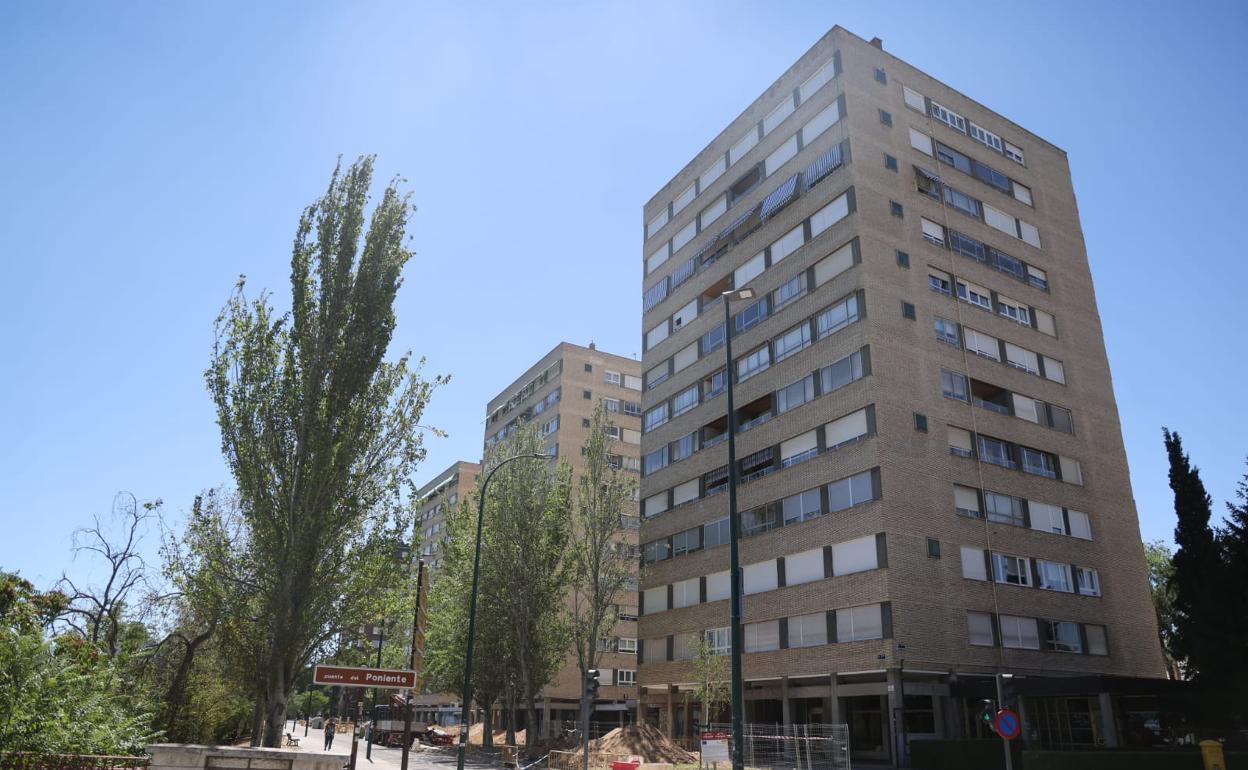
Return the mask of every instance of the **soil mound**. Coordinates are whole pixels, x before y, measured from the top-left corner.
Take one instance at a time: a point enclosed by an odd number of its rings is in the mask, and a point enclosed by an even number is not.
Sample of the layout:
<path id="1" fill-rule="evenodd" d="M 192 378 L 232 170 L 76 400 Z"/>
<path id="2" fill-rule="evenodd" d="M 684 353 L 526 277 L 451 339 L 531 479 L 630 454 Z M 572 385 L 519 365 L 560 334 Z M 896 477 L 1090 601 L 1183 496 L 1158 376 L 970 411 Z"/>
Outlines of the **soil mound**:
<path id="1" fill-rule="evenodd" d="M 640 755 L 645 762 L 659 762 L 677 764 L 685 764 L 697 762 L 696 757 L 663 735 L 657 728 L 647 725 L 631 725 L 615 729 L 590 744 L 591 751 L 609 754 Z"/>

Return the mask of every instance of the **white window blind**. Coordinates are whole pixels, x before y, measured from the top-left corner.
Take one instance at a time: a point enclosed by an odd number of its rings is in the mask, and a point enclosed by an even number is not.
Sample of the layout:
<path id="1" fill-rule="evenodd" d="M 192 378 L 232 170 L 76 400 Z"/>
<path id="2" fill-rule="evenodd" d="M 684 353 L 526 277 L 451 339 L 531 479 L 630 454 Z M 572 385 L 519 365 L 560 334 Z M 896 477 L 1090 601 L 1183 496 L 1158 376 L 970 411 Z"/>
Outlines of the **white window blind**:
<path id="1" fill-rule="evenodd" d="M 758 143 L 758 139 L 756 126 L 752 125 L 746 129 L 745 135 L 729 150 L 729 165 L 735 164 Z"/>
<path id="2" fill-rule="evenodd" d="M 840 120 L 839 102 L 833 102 L 809 121 L 801 130 L 802 141 L 804 145 L 809 145 L 814 139 Z"/>
<path id="3" fill-rule="evenodd" d="M 865 606 L 836 610 L 836 623 L 838 642 L 845 642 L 868 639 L 881 639 L 883 634 L 881 605 L 876 604 Z"/>
<path id="4" fill-rule="evenodd" d="M 774 173 L 797 154 L 798 148 L 797 134 L 794 134 L 767 157 L 764 163 L 764 171 L 765 175 L 769 176 Z"/>
<path id="5" fill-rule="evenodd" d="M 1007 363 L 1016 368 L 1035 374 L 1039 374 L 1039 367 L 1037 354 L 1031 351 L 1007 342 L 1005 346 Z"/>
<path id="6" fill-rule="evenodd" d="M 851 241 L 815 264 L 814 269 L 815 283 L 816 287 L 820 286 L 853 266 L 853 250 Z"/>
<path id="7" fill-rule="evenodd" d="M 744 635 L 744 652 L 759 652 L 775 650 L 779 649 L 779 620 L 773 620 L 764 622 L 746 624 L 743 629 Z"/>
<path id="8" fill-rule="evenodd" d="M 1028 500 L 1028 506 L 1032 529 L 1059 534 L 1066 534 L 1065 525 L 1062 510 L 1059 506 Z"/>
<path id="9" fill-rule="evenodd" d="M 849 212 L 848 203 L 848 192 L 837 198 L 814 214 L 811 218 L 810 222 L 812 238 L 816 237 L 834 224 L 847 216 Z"/>
<path id="10" fill-rule="evenodd" d="M 832 555 L 833 575 L 839 576 L 878 568 L 878 556 L 876 546 L 876 539 L 874 535 L 869 535 L 845 542 L 832 545 Z"/>
<path id="11" fill-rule="evenodd" d="M 817 646 L 827 644 L 827 622 L 825 613 L 820 612 L 788 618 L 788 648 L 795 648 Z"/>
<path id="12" fill-rule="evenodd" d="M 785 557 L 785 563 L 786 585 L 795 585 L 824 579 L 824 561 L 822 548 L 815 548 Z"/>
<path id="13" fill-rule="evenodd" d="M 698 303 L 696 299 L 690 302 L 675 313 L 672 318 L 672 325 L 676 330 L 681 328 L 698 316 Z"/>
<path id="14" fill-rule="evenodd" d="M 1028 205 L 1033 205 L 1033 202 L 1030 188 L 1027 187 L 1017 182 L 1012 182 L 1012 189 L 1014 197 L 1018 200 Z"/>
<path id="15" fill-rule="evenodd" d="M 990 226 L 1017 238 L 1018 232 L 1015 219 L 1008 214 L 987 204 L 983 204 L 984 220 Z"/>
<path id="16" fill-rule="evenodd" d="M 787 440 L 781 443 L 781 455 L 782 461 L 800 454 L 817 448 L 817 435 L 816 431 L 812 430 L 811 431 Z"/>
<path id="17" fill-rule="evenodd" d="M 644 614 L 651 614 L 668 610 L 667 601 L 667 585 L 646 589 L 643 591 L 643 604 Z"/>
<path id="18" fill-rule="evenodd" d="M 965 348 L 979 355 L 998 361 L 1000 360 L 1000 348 L 996 338 L 969 328 L 963 328 Z"/>
<path id="19" fill-rule="evenodd" d="M 673 609 L 681 608 L 698 604 L 700 601 L 700 579 L 696 577 L 672 583 L 673 593 L 672 603 Z"/>
<path id="20" fill-rule="evenodd" d="M 926 103 L 922 94 L 908 87 L 903 87 L 903 96 L 906 106 L 926 114 Z"/>
<path id="21" fill-rule="evenodd" d="M 1022 240 L 1027 243 L 1037 248 L 1041 248 L 1040 236 L 1036 227 L 1022 220 L 1018 220 L 1019 233 Z"/>
<path id="22" fill-rule="evenodd" d="M 971 645 L 980 646 L 995 646 L 991 614 L 979 612 L 968 612 L 968 640 Z"/>
<path id="23" fill-rule="evenodd" d="M 646 271 L 647 275 L 651 273 L 656 269 L 667 261 L 670 256 L 670 242 L 664 242 L 661 247 L 651 254 L 646 261 Z"/>
<path id="24" fill-rule="evenodd" d="M 1004 144 L 1004 154 L 1012 160 L 1023 165 L 1025 161 L 1023 150 L 1007 141 Z"/>
<path id="25" fill-rule="evenodd" d="M 1087 624 L 1084 627 L 1087 640 L 1087 650 L 1088 654 L 1097 655 L 1108 655 L 1106 634 L 1104 626 Z"/>
<path id="26" fill-rule="evenodd" d="M 621 439 L 624 443 L 635 444 L 639 444 L 641 435 L 639 431 L 625 428 L 621 432 Z"/>
<path id="27" fill-rule="evenodd" d="M 669 334 L 667 321 L 665 320 L 650 330 L 646 334 L 646 345 L 648 351 L 667 338 Z"/>
<path id="28" fill-rule="evenodd" d="M 988 580 L 984 553 L 982 549 L 963 546 L 959 549 L 962 566 L 962 574 L 964 578 L 982 581 Z"/>
<path id="29" fill-rule="evenodd" d="M 698 358 L 698 343 L 695 342 L 677 352 L 673 358 L 673 368 L 676 372 L 680 371 L 696 362 Z"/>
<path id="30" fill-rule="evenodd" d="M 1065 385 L 1065 381 L 1064 365 L 1060 361 L 1045 356 L 1043 359 L 1045 370 L 1045 378 Z"/>
<path id="31" fill-rule="evenodd" d="M 821 87 L 835 76 L 835 59 L 828 61 L 799 87 L 799 101 L 803 103 L 816 93 Z"/>
<path id="32" fill-rule="evenodd" d="M 845 416 L 825 425 L 825 447 L 833 448 L 841 444 L 852 441 L 866 435 L 868 430 L 866 409 L 865 408 Z"/>
<path id="33" fill-rule="evenodd" d="M 778 586 L 776 563 L 773 559 L 764 562 L 747 565 L 743 568 L 743 582 L 745 594 L 751 594 L 774 589 Z"/>
<path id="34" fill-rule="evenodd" d="M 722 195 L 709 206 L 703 210 L 699 216 L 700 228 L 703 230 L 707 229 L 709 225 L 727 211 L 727 199 L 726 195 Z"/>
<path id="35" fill-rule="evenodd" d="M 726 159 L 721 155 L 713 161 L 711 165 L 699 178 L 699 182 L 700 188 L 704 191 L 726 171 Z"/>
<path id="36" fill-rule="evenodd" d="M 921 218 L 921 226 L 924 237 L 942 246 L 945 244 L 945 230 L 943 226 L 935 222 L 930 221 L 925 218 Z"/>
<path id="37" fill-rule="evenodd" d="M 739 289 L 763 272 L 765 268 L 765 254 L 760 252 L 734 271 L 734 287 Z"/>
<path id="38" fill-rule="evenodd" d="M 667 209 L 665 206 L 647 225 L 646 232 L 647 238 L 651 237 L 666 224 L 669 218 Z"/>
<path id="39" fill-rule="evenodd" d="M 773 266 L 802 246 L 804 242 L 804 234 L 803 227 L 799 225 L 771 244 L 771 262 Z"/>
<path id="40" fill-rule="evenodd" d="M 1062 480 L 1068 483 L 1079 485 L 1083 485 L 1083 480 L 1081 466 L 1077 460 L 1059 455 L 1059 461 L 1061 472 Z"/>
<path id="41" fill-rule="evenodd" d="M 970 432 L 960 428 L 948 426 L 948 442 L 950 447 L 961 450 L 966 453 L 972 453 L 973 447 Z"/>
<path id="42" fill-rule="evenodd" d="M 707 602 L 716 601 L 729 598 L 731 593 L 729 574 L 727 570 L 707 575 Z"/>
<path id="43" fill-rule="evenodd" d="M 1056 336 L 1055 321 L 1052 315 L 1044 311 L 1033 308 L 1032 312 L 1036 320 L 1036 328 L 1040 331 L 1051 336 Z"/>
<path id="44" fill-rule="evenodd" d="M 658 515 L 664 512 L 668 509 L 667 502 L 667 493 L 665 491 L 645 498 L 643 505 L 644 516 L 650 517 Z"/>
<path id="45" fill-rule="evenodd" d="M 958 485 L 954 485 L 955 497 L 955 508 L 960 512 L 966 512 L 962 515 L 973 515 L 977 517 L 981 514 L 978 493 L 976 489 Z M 969 433 L 965 439 L 969 445 Z"/>
<path id="46" fill-rule="evenodd" d="M 1039 636 L 1035 618 L 1006 615 L 999 615 L 999 621 L 1001 629 L 1002 643 L 1003 647 L 1022 649 L 1039 649 Z"/>
<path id="47" fill-rule="evenodd" d="M 696 185 L 690 184 L 687 188 L 678 195 L 673 201 L 672 207 L 674 212 L 678 213 L 692 202 L 696 196 Z"/>
<path id="48" fill-rule="evenodd" d="M 1039 587 L 1046 590 L 1069 592 L 1073 591 L 1071 576 L 1070 565 L 1063 563 L 1054 562 L 1037 559 L 1036 568 L 1039 575 Z"/>
<path id="49" fill-rule="evenodd" d="M 673 505 L 680 505 L 689 502 L 698 498 L 699 492 L 699 480 L 695 478 L 689 481 L 683 483 L 673 488 Z"/>
<path id="50" fill-rule="evenodd" d="M 780 104 L 769 113 L 763 120 L 763 129 L 764 135 L 767 135 L 783 122 L 794 110 L 794 105 L 790 94 L 786 94 Z"/>
<path id="51" fill-rule="evenodd" d="M 929 156 L 933 156 L 933 145 L 931 137 L 913 128 L 909 130 L 910 143 L 912 147 Z"/>
<path id="52" fill-rule="evenodd" d="M 1015 416 L 1036 423 L 1040 422 L 1036 410 L 1036 401 L 1029 397 L 1014 393 L 1012 399 L 1014 408 Z"/>
<path id="53" fill-rule="evenodd" d="M 672 241 L 672 252 L 675 253 L 694 238 L 697 232 L 697 225 L 696 221 L 691 221 L 674 235 Z"/>
<path id="54" fill-rule="evenodd" d="M 1089 517 L 1086 513 L 1071 510 L 1067 510 L 1067 514 L 1070 524 L 1070 535 L 1082 539 L 1091 540 L 1092 536 Z"/>

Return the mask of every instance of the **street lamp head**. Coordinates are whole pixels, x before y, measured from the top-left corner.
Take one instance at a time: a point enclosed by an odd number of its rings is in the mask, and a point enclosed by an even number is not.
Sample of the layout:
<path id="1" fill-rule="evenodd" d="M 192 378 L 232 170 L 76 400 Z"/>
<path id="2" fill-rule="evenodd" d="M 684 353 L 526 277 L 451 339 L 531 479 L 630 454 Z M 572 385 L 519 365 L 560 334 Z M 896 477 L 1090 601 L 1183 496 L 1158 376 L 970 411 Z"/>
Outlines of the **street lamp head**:
<path id="1" fill-rule="evenodd" d="M 754 289 L 746 288 L 744 289 L 727 291 L 722 293 L 721 295 L 728 299 L 749 300 L 755 297 Z"/>

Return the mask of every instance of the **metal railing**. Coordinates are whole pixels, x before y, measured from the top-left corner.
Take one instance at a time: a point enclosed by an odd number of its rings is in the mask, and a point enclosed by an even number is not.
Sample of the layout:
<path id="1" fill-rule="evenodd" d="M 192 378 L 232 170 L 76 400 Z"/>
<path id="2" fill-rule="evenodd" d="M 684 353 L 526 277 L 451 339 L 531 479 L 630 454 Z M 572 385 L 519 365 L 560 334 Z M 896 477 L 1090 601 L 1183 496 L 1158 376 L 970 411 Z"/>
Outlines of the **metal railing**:
<path id="1" fill-rule="evenodd" d="M 847 724 L 791 724 L 745 723 L 743 727 L 743 758 L 745 767 L 772 770 L 850 770 L 849 736 Z M 713 724 L 708 729 L 731 733 L 731 724 Z"/>

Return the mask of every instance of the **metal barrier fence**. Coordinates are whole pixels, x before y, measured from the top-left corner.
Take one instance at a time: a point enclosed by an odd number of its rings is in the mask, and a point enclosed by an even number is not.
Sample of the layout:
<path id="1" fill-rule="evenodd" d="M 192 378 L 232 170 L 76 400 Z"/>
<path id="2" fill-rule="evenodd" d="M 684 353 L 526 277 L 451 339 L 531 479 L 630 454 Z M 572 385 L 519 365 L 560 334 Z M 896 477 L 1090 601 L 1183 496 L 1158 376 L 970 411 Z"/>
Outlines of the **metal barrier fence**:
<path id="1" fill-rule="evenodd" d="M 553 750 L 549 752 L 547 766 L 548 770 L 582 770 L 583 755 L 581 751 L 567 751 Z M 596 752 L 589 752 L 589 768 L 610 768 L 612 762 L 622 762 L 628 759 L 627 755 Z"/>
<path id="2" fill-rule="evenodd" d="M 557 720 L 552 722 L 553 737 L 570 736 L 580 737 L 580 722 L 576 720 Z M 589 726 L 589 738 L 597 739 L 618 728 L 628 726 L 631 722 L 626 723 L 622 725 L 618 722 L 590 721 Z"/>
<path id="3" fill-rule="evenodd" d="M 142 770 L 149 767 L 151 757 L 53 754 L 18 752 L 0 752 L 0 770 Z"/>
<path id="4" fill-rule="evenodd" d="M 745 723 L 743 727 L 744 747 L 743 760 L 746 767 L 773 770 L 850 770 L 849 738 L 847 725 L 819 724 L 790 724 Z M 712 724 L 706 729 L 726 732 L 731 736 L 732 724 Z"/>

